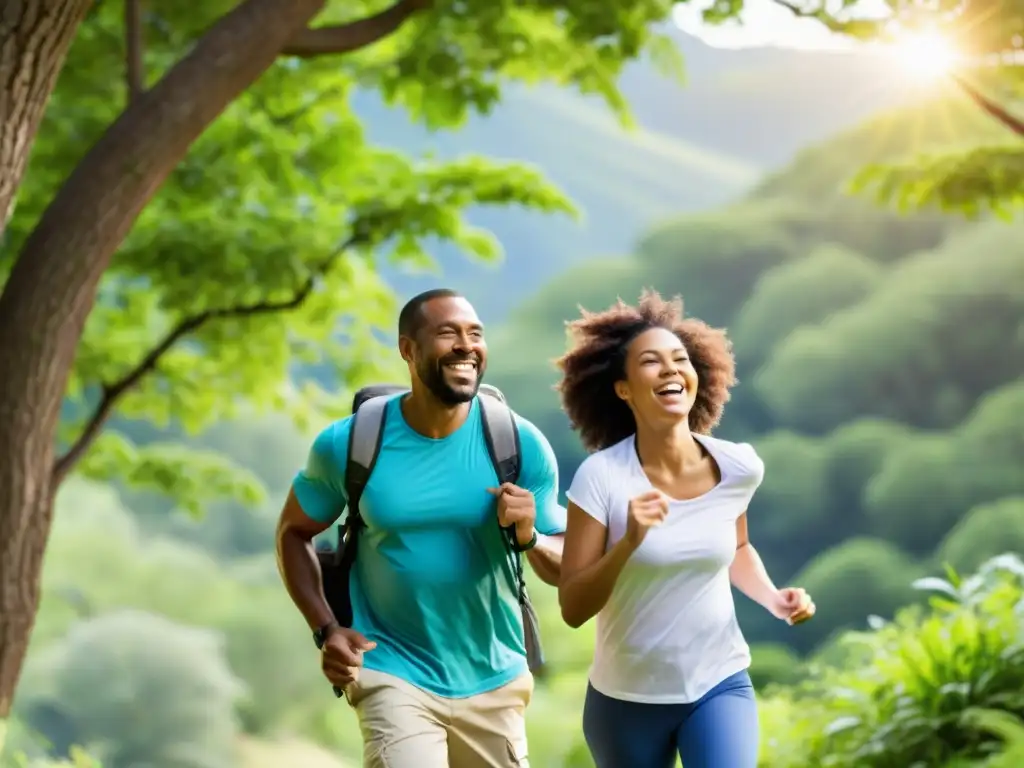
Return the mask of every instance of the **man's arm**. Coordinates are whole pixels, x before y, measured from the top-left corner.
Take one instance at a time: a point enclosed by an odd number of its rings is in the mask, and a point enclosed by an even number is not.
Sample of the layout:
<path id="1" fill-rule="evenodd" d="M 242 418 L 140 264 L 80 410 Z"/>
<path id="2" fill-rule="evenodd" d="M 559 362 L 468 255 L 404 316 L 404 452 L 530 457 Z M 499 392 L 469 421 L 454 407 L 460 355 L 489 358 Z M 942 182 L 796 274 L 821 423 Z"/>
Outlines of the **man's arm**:
<path id="1" fill-rule="evenodd" d="M 316 521 L 305 514 L 296 498 L 294 490 L 290 490 L 281 514 L 276 531 L 276 550 L 278 567 L 287 591 L 313 631 L 334 622 L 335 618 L 327 603 L 323 590 L 321 570 L 312 539 L 327 530 L 330 524 Z"/>
<path id="2" fill-rule="evenodd" d="M 561 576 L 561 563 L 564 534 L 544 535 L 538 533 L 538 541 L 534 548 L 526 553 L 529 564 L 540 579 L 546 584 L 557 587 Z"/>
<path id="3" fill-rule="evenodd" d="M 333 525 L 341 515 L 346 505 L 343 471 L 345 456 L 338 456 L 338 448 L 347 449 L 347 431 L 349 419 L 326 428 L 314 441 L 306 465 L 296 476 L 281 513 L 276 531 L 276 551 L 279 570 L 288 593 L 312 630 L 316 630 L 334 622 L 335 618 L 325 598 L 319 561 L 312 540 Z"/>

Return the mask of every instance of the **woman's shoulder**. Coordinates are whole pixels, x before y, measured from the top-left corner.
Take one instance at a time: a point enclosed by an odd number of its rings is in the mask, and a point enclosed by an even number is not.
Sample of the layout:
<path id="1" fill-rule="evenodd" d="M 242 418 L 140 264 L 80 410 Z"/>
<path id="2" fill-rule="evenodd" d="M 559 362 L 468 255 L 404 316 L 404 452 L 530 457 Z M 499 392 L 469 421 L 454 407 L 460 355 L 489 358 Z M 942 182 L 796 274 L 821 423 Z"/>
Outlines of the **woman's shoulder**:
<path id="1" fill-rule="evenodd" d="M 631 439 L 627 439 L 606 448 L 591 453 L 581 462 L 574 475 L 574 479 L 584 480 L 592 483 L 599 479 L 601 486 L 608 486 L 608 477 L 618 473 L 628 471 L 629 463 Z"/>
<path id="2" fill-rule="evenodd" d="M 592 467 L 613 471 L 617 468 L 627 468 L 631 466 L 634 450 L 634 439 L 632 435 L 604 449 L 593 452 L 586 458 L 581 466 L 590 463 Z"/>
<path id="3" fill-rule="evenodd" d="M 760 484 L 764 475 L 764 464 L 753 446 L 747 442 L 739 443 L 708 436 L 702 434 L 699 438 L 713 455 L 718 463 L 727 465 L 721 468 L 731 475 L 748 479 L 755 484 Z"/>

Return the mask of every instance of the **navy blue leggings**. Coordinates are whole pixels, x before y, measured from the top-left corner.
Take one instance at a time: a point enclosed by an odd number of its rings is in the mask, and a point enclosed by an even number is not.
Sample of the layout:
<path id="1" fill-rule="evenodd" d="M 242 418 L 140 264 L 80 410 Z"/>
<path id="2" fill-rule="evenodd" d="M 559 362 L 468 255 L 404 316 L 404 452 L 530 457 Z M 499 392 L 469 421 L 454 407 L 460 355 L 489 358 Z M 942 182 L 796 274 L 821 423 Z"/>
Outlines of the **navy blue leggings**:
<path id="1" fill-rule="evenodd" d="M 583 717 L 583 728 L 586 741 L 597 768 L 674 768 L 677 752 L 685 768 L 757 768 L 758 746 L 758 712 L 749 673 L 743 671 L 725 679 L 696 702 L 681 704 L 656 704 L 628 702 L 607 697 L 588 685 Z"/>

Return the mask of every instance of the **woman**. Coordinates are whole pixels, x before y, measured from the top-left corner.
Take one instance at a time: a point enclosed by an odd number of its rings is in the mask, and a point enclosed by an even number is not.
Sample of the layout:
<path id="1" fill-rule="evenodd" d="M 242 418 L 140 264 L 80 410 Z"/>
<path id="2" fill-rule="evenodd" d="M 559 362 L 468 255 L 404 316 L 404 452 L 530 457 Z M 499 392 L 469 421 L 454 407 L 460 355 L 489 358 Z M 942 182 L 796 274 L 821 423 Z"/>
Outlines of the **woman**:
<path id="1" fill-rule="evenodd" d="M 587 314 L 571 325 L 576 343 L 558 363 L 564 375 L 559 387 L 565 410 L 590 454 L 571 481 L 559 596 L 563 617 L 574 628 L 598 615 L 597 641 L 583 717 L 585 738 L 598 768 L 672 768 L 677 752 L 686 768 L 756 768 L 758 748 L 757 708 L 749 675 L 750 653 L 737 624 L 730 583 L 782 620 L 794 625 L 811 617 L 816 608 L 802 589 L 776 589 L 748 538 L 746 509 L 763 476 L 763 464 L 751 446 L 709 437 L 735 382 L 732 349 L 724 333 L 683 315 L 681 300 L 665 301 L 656 293 L 644 292 L 636 308 L 619 303 L 603 313 Z"/>

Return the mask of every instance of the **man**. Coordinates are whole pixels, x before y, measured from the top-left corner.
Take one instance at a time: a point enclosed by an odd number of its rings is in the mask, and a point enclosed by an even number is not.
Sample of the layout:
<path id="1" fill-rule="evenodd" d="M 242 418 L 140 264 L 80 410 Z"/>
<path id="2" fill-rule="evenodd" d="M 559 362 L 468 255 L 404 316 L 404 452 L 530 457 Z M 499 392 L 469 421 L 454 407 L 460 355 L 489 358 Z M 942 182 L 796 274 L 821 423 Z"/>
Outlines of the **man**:
<path id="1" fill-rule="evenodd" d="M 527 765 L 524 712 L 532 694 L 533 680 L 527 666 L 521 613 L 507 569 L 508 552 L 499 526 L 515 525 L 515 540 L 527 550 L 528 561 L 544 582 L 557 584 L 565 512 L 557 503 L 557 467 L 551 446 L 532 424 L 517 417 L 521 462 L 518 485 L 498 485 L 486 444 L 477 392 L 486 368 L 487 350 L 481 323 L 468 301 L 452 290 L 433 290 L 414 297 L 402 310 L 399 321 L 399 350 L 410 372 L 410 393 L 393 396 L 388 404 L 379 457 L 358 506 L 367 526 L 361 533 L 352 579 L 353 628 L 339 627 L 324 598 L 319 565 L 310 541 L 337 521 L 346 503 L 344 476 L 352 416 L 335 423 L 316 437 L 306 467 L 298 473 L 281 515 L 277 533 L 278 560 L 288 592 L 322 643 L 323 671 L 330 682 L 343 690 L 361 720 L 366 768 L 507 768 Z"/>

